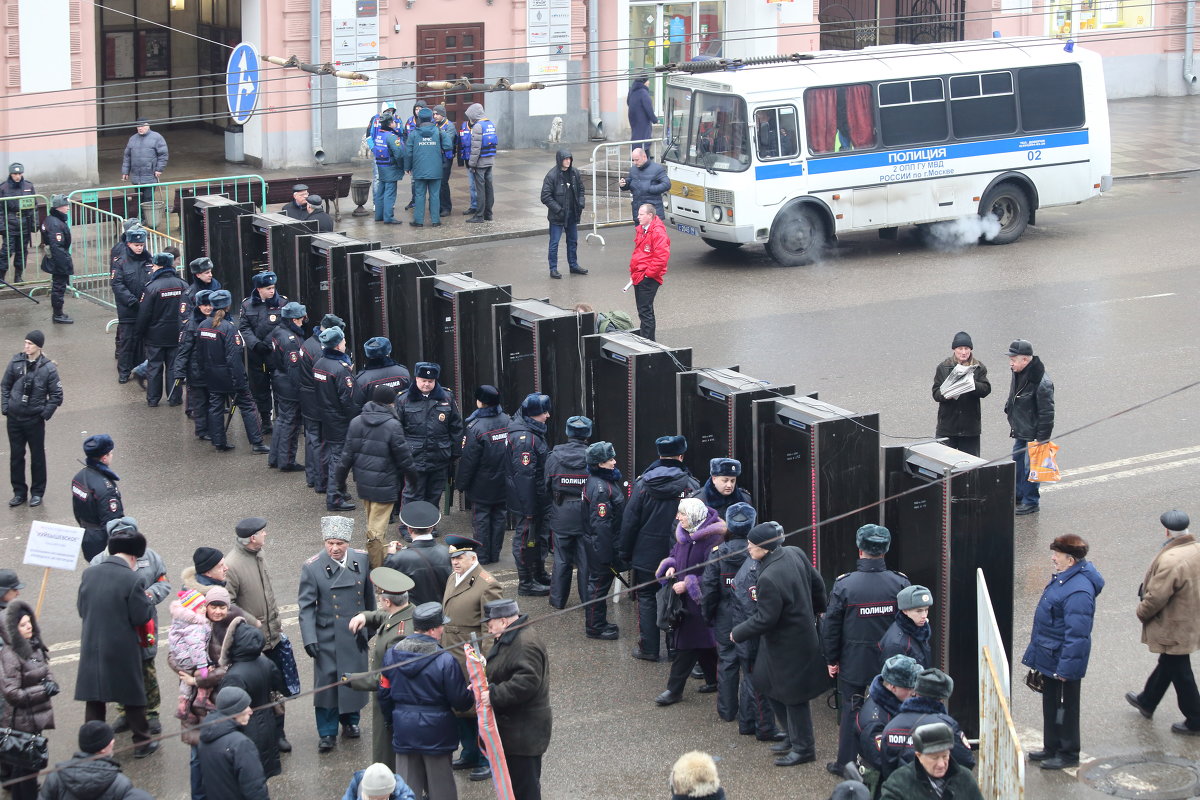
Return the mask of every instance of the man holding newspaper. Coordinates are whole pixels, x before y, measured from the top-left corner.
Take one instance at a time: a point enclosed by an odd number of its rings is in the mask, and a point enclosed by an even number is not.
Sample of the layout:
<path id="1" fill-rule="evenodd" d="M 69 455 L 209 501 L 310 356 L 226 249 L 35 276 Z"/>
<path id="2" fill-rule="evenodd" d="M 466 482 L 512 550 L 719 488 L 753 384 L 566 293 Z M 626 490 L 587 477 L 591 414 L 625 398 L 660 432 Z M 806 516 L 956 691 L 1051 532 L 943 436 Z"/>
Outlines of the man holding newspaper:
<path id="1" fill-rule="evenodd" d="M 961 331 L 954 336 L 952 343 L 952 355 L 937 365 L 932 388 L 933 398 L 938 404 L 936 436 L 946 439 L 946 445 L 974 456 L 980 456 L 981 418 L 980 400 L 990 394 L 991 389 L 986 366 L 973 356 L 973 343 L 968 333 Z"/>

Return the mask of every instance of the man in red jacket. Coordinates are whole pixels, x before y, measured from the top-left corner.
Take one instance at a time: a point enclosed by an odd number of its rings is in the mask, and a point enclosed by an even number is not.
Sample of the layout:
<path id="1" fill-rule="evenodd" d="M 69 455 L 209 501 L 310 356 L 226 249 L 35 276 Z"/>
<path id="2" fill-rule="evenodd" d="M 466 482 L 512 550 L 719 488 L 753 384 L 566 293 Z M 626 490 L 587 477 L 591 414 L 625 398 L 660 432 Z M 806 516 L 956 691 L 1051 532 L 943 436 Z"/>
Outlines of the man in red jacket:
<path id="1" fill-rule="evenodd" d="M 663 222 L 657 215 L 654 206 L 644 203 L 638 210 L 638 224 L 635 230 L 635 245 L 630 264 L 631 283 L 633 284 L 641 337 L 655 341 L 655 318 L 653 304 L 657 292 L 667 271 L 670 254 L 670 242 Z"/>

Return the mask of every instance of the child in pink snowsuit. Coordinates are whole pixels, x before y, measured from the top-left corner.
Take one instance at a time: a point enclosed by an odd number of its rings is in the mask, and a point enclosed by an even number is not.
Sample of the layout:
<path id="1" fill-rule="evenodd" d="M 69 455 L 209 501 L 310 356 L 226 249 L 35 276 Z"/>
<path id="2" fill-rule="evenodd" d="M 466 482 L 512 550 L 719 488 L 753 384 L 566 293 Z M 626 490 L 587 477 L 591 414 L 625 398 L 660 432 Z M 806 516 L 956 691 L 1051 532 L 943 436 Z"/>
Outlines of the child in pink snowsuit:
<path id="1" fill-rule="evenodd" d="M 185 589 L 178 592 L 178 599 L 172 602 L 170 608 L 172 623 L 168 637 L 170 651 L 177 665 L 194 677 L 207 677 L 209 666 L 208 649 L 212 631 L 210 622 L 205 613 L 206 596 L 193 590 Z M 180 679 L 177 718 L 186 719 L 189 704 L 205 705 L 211 690 L 186 683 Z"/>

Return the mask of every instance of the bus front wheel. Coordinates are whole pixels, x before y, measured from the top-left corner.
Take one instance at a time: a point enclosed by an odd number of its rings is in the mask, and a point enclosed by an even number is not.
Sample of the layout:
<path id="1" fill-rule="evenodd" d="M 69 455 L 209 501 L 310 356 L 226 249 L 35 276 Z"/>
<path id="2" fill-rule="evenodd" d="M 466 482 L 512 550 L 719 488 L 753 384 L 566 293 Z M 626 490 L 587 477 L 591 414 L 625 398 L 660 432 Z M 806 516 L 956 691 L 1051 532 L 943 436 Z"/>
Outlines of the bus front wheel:
<path id="1" fill-rule="evenodd" d="M 814 210 L 802 204 L 786 208 L 779 213 L 774 220 L 766 247 L 767 251 L 776 262 L 783 266 L 803 266 L 811 263 L 819 258 L 827 242 L 827 235 L 824 223 Z"/>
<path id="2" fill-rule="evenodd" d="M 715 250 L 721 252 L 729 252 L 741 248 L 743 243 L 739 242 L 731 242 L 705 237 L 701 237 L 704 243 Z"/>
<path id="3" fill-rule="evenodd" d="M 985 217 L 991 215 L 999 223 L 999 232 L 991 238 L 983 237 L 984 242 L 995 245 L 1007 244 L 1017 240 L 1025 232 L 1030 216 L 1030 204 L 1026 191 L 1014 183 L 1008 182 L 999 185 L 990 190 L 981 203 L 980 216 Z"/>

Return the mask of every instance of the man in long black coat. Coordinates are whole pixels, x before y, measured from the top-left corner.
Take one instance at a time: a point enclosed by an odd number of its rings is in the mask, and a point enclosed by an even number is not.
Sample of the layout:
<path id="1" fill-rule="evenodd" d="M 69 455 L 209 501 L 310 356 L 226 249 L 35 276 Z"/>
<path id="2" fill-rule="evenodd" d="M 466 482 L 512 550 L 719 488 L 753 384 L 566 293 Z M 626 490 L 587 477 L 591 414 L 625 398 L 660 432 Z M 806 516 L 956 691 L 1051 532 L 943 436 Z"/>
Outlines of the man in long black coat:
<path id="1" fill-rule="evenodd" d="M 107 701 L 125 705 L 125 714 L 136 748 L 133 754 L 139 759 L 158 750 L 159 742 L 152 742 L 146 712 L 146 692 L 143 679 L 142 658 L 138 628 L 151 620 L 154 613 L 153 602 L 144 590 L 142 579 L 136 572 L 138 559 L 146 553 L 146 539 L 141 533 L 113 534 L 108 543 L 110 555 L 101 562 L 86 569 L 81 579 L 77 597 L 77 611 L 82 621 L 81 663 L 87 667 L 80 670 L 76 682 L 75 701 L 86 702 L 85 721 L 105 720 Z"/>
<path id="2" fill-rule="evenodd" d="M 489 601 L 485 606 L 487 628 L 495 643 L 487 657 L 486 674 L 490 687 L 482 696 L 482 701 L 494 710 L 511 780 L 515 800 L 541 800 L 540 783 L 542 757 L 548 747 L 552 731 L 552 713 L 549 700 L 548 655 L 545 647 L 535 630 L 528 625 L 528 615 L 521 615 L 517 602 L 511 598 Z"/>
<path id="3" fill-rule="evenodd" d="M 760 563 L 757 584 L 757 602 L 753 616 L 733 628 L 731 638 L 736 644 L 760 635 L 761 641 L 753 672 L 753 683 L 770 701 L 780 721 L 785 723 L 788 740 L 772 747 L 782 755 L 774 762 L 778 766 L 790 766 L 814 761 L 816 756 L 809 701 L 823 693 L 828 684 L 815 623 L 817 615 L 825 610 L 826 596 L 824 581 L 800 548 L 782 546 L 784 534 L 783 527 L 774 521 L 755 525 L 748 537 L 749 556 Z"/>

